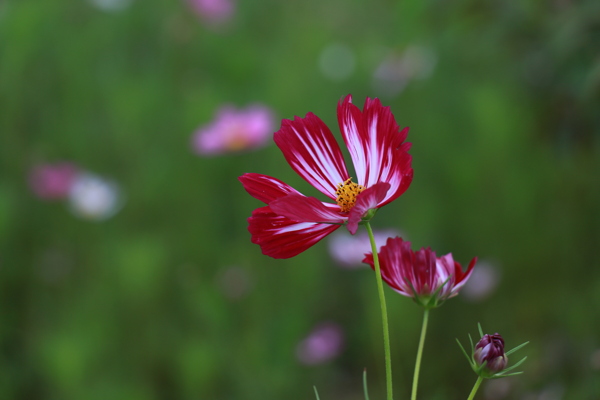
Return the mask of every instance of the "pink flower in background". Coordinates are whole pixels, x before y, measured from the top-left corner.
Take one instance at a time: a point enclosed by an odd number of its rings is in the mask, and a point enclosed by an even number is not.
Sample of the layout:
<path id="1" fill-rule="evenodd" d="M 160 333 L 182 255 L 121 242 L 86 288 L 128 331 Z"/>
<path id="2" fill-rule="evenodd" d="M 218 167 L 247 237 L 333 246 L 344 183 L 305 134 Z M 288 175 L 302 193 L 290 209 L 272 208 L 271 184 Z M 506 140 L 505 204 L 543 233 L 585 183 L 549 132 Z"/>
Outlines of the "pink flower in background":
<path id="1" fill-rule="evenodd" d="M 242 151 L 264 147 L 272 135 L 274 128 L 274 119 L 272 111 L 264 105 L 252 105 L 246 108 L 238 110 L 230 106 L 225 106 L 220 109 L 212 122 L 199 128 L 193 135 L 192 144 L 195 151 L 199 154 L 208 155 Z"/>
<path id="2" fill-rule="evenodd" d="M 314 365 L 323 363 L 333 359 L 341 353 L 344 343 L 344 336 L 343 331 L 339 325 L 331 322 L 325 322 L 315 327 L 298 345 L 296 349 L 296 354 L 300 362 L 306 365 Z"/>
<path id="3" fill-rule="evenodd" d="M 397 237 L 388 239 L 386 245 L 382 247 L 379 253 L 379 258 L 382 278 L 393 290 L 407 297 L 411 297 L 419 304 L 427 308 L 436 307 L 449 298 L 454 297 L 470 277 L 477 259 L 473 258 L 465 272 L 463 272 L 461 265 L 453 259 L 452 253 L 438 258 L 430 248 L 423 248 L 415 252 L 411 250 L 411 243 Z M 373 254 L 369 253 L 363 261 L 374 268 Z"/>
<path id="4" fill-rule="evenodd" d="M 375 91 L 384 95 L 391 97 L 398 95 L 411 81 L 427 79 L 432 74 L 437 61 L 437 57 L 433 50 L 427 47 L 416 45 L 411 45 L 401 53 L 392 51 L 387 55 L 373 74 L 373 85 Z"/>
<path id="5" fill-rule="evenodd" d="M 369 237 L 367 231 L 362 231 L 353 236 L 337 231 L 329 238 L 329 252 L 334 261 L 339 265 L 346 268 L 364 267 L 362 261 L 367 253 L 371 253 L 371 246 Z M 388 237 L 397 236 L 401 236 L 399 232 L 392 229 L 378 231 L 377 229 L 373 232 L 378 250 L 385 244 Z"/>
<path id="6" fill-rule="evenodd" d="M 479 267 L 474 270 L 470 278 L 461 291 L 462 296 L 471 301 L 480 301 L 485 299 L 491 295 L 499 284 L 501 277 L 500 270 L 495 265 L 485 261 L 479 261 L 477 265 Z"/>
<path id="7" fill-rule="evenodd" d="M 233 0 L 188 0 L 188 2 L 195 13 L 207 22 L 214 24 L 222 24 L 230 20 L 233 16 L 235 12 L 235 5 Z"/>
<path id="8" fill-rule="evenodd" d="M 32 168 L 29 177 L 29 185 L 34 194 L 40 198 L 48 200 L 63 199 L 67 197 L 70 191 L 72 185 L 79 171 L 77 166 L 69 162 L 59 162 L 52 164 L 40 164 Z"/>

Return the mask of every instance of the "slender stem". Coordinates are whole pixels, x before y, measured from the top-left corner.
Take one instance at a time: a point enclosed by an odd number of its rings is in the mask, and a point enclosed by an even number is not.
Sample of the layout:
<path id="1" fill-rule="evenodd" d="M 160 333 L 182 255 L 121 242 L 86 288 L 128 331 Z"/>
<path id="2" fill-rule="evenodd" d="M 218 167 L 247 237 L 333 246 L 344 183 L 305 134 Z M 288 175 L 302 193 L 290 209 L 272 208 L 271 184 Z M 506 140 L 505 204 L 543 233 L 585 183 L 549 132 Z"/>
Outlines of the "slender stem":
<path id="1" fill-rule="evenodd" d="M 477 391 L 483 380 L 483 377 L 479 376 L 468 398 L 468 400 L 473 400 Z"/>
<path id="2" fill-rule="evenodd" d="M 393 400 L 391 356 L 387 310 L 384 293 L 380 267 L 376 244 L 372 230 L 369 222 L 366 222 L 365 225 L 369 235 L 373 255 L 373 259 L 379 296 L 382 317 L 385 358 L 386 374 L 387 400 Z"/>
<path id="3" fill-rule="evenodd" d="M 427 328 L 428 322 L 429 309 L 426 308 L 424 312 L 421 334 L 419 342 L 415 367 L 413 380 L 411 400 L 416 400 L 417 396 L 417 391 L 420 369 L 421 362 L 424 345 Z"/>

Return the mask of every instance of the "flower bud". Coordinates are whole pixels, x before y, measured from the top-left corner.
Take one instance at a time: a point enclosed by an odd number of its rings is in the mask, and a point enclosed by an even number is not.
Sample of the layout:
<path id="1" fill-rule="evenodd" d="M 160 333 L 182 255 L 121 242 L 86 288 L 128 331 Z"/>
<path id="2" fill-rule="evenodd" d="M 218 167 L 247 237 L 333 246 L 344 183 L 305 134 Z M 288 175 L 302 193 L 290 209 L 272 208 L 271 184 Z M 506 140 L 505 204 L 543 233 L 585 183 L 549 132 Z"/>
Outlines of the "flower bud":
<path id="1" fill-rule="evenodd" d="M 475 347 L 473 358 L 476 363 L 480 365 L 486 363 L 484 369 L 488 372 L 492 374 L 502 371 L 506 367 L 508 359 L 504 352 L 504 341 L 500 334 L 496 333 L 493 335 L 485 334 Z"/>

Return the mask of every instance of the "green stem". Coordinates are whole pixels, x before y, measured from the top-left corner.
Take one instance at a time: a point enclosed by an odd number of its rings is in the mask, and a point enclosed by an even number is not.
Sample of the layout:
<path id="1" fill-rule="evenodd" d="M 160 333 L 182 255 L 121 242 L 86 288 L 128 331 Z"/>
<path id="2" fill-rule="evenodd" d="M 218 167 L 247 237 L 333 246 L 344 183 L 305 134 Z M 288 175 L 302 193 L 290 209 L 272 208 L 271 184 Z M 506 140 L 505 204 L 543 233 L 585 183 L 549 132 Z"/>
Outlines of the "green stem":
<path id="1" fill-rule="evenodd" d="M 483 380 L 483 377 L 479 376 L 468 398 L 468 400 L 473 400 L 477 391 Z"/>
<path id="2" fill-rule="evenodd" d="M 421 362 L 424 345 L 427 328 L 428 322 L 429 309 L 425 309 L 424 314 L 420 339 L 419 342 L 417 356 L 416 360 L 413 380 L 411 400 L 416 400 L 417 396 L 417 391 L 420 369 Z"/>
<path id="3" fill-rule="evenodd" d="M 384 295 L 383 284 L 375 239 L 369 222 L 366 222 L 365 224 L 370 240 L 373 255 L 373 259 L 376 276 L 378 290 L 382 317 L 385 357 L 386 375 L 387 397 L 388 400 L 393 400 L 391 357 L 389 331 L 387 313 L 387 309 Z"/>

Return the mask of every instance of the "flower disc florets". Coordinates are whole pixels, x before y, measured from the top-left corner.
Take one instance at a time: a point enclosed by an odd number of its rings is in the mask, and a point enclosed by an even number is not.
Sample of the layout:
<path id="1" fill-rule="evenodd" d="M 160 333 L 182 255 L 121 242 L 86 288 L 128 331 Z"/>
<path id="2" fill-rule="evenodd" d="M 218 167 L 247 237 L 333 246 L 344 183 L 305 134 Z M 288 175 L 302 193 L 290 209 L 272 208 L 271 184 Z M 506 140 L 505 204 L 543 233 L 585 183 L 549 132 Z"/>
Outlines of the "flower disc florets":
<path id="1" fill-rule="evenodd" d="M 337 197 L 336 202 L 340 207 L 340 212 L 349 212 L 355 204 L 357 196 L 365 189 L 365 187 L 356 183 L 352 182 L 352 178 L 348 178 L 344 183 L 339 183 L 336 192 Z"/>

